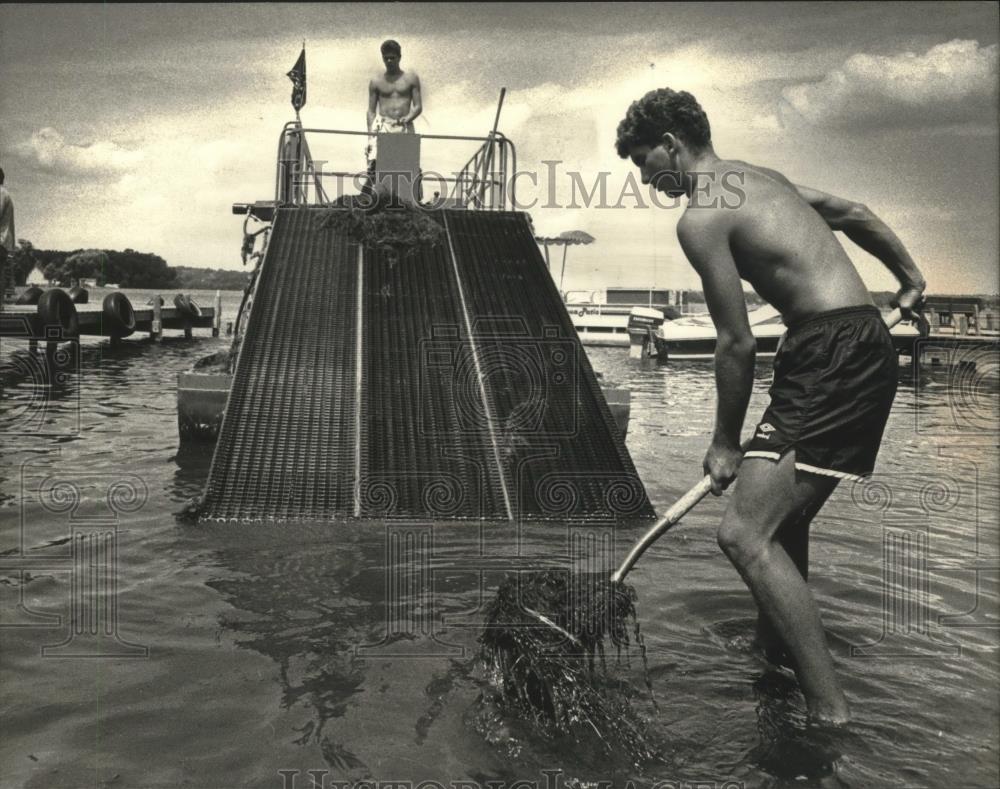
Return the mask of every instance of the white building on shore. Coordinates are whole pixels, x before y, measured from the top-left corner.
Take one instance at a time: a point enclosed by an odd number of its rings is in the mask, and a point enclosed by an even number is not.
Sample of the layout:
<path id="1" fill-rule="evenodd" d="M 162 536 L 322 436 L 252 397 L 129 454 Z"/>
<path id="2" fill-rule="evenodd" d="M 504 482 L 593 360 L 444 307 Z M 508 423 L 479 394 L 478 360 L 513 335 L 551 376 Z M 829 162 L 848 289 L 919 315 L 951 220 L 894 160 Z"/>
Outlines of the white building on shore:
<path id="1" fill-rule="evenodd" d="M 26 285 L 31 286 L 45 286 L 51 284 L 41 268 L 37 263 L 29 273 L 26 279 Z"/>

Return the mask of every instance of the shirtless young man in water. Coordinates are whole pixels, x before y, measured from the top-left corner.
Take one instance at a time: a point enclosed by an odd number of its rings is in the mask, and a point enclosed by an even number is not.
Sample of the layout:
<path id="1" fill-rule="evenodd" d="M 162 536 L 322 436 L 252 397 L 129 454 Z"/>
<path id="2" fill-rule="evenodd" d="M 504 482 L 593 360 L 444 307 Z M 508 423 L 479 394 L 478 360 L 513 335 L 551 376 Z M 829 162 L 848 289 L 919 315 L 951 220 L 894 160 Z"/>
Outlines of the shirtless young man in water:
<path id="1" fill-rule="evenodd" d="M 833 232 L 838 230 L 881 261 L 902 284 L 896 300 L 908 318 L 925 288 L 924 278 L 896 235 L 864 205 L 794 185 L 775 170 L 717 157 L 712 147 L 708 118 L 692 94 L 660 88 L 632 104 L 617 130 L 617 152 L 640 168 L 643 183 L 669 196 L 692 198 L 676 229 L 681 246 L 702 280 L 706 302 L 718 333 L 715 361 L 718 402 L 714 434 L 703 464 L 717 496 L 740 474 L 717 535 L 720 546 L 746 582 L 759 607 L 758 640 L 770 657 L 788 650 L 813 720 L 845 724 L 849 719 L 849 706 L 836 678 L 817 607 L 807 585 L 809 524 L 841 479 L 855 479 L 872 471 L 897 384 L 897 361 L 890 335 L 864 284 Z M 740 436 L 753 382 L 756 344 L 749 325 L 741 279 L 781 312 L 789 331 L 775 360 L 771 402 L 757 426 L 747 453 L 740 451 Z"/>
<path id="2" fill-rule="evenodd" d="M 420 79 L 415 72 L 405 72 L 400 69 L 401 49 L 399 43 L 393 40 L 387 40 L 381 46 L 382 59 L 385 65 L 385 72 L 374 77 L 369 84 L 369 99 L 367 115 L 367 126 L 369 134 L 388 133 L 414 133 L 413 120 L 421 114 L 422 109 Z M 369 159 L 373 158 L 371 154 L 369 145 Z"/>

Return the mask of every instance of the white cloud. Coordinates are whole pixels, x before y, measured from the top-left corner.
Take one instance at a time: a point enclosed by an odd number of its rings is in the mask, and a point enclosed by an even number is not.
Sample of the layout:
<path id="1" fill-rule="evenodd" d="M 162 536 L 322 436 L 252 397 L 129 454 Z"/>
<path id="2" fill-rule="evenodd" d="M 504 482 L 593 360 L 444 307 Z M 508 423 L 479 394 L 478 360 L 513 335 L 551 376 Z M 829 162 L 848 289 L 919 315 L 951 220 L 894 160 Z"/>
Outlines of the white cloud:
<path id="1" fill-rule="evenodd" d="M 933 47 L 923 54 L 911 52 L 888 56 L 859 53 L 852 56 L 818 82 L 795 85 L 784 89 L 781 111 L 785 123 L 805 122 L 812 125 L 864 127 L 922 126 L 929 127 L 995 116 L 997 82 L 998 44 L 983 47 L 976 41 L 957 39 Z"/>
<path id="2" fill-rule="evenodd" d="M 69 175 L 107 176 L 123 174 L 135 168 L 143 158 L 143 152 L 128 150 L 110 141 L 102 141 L 84 145 L 70 143 L 55 128 L 45 127 L 33 133 L 29 139 L 18 146 L 21 152 L 47 170 Z"/>

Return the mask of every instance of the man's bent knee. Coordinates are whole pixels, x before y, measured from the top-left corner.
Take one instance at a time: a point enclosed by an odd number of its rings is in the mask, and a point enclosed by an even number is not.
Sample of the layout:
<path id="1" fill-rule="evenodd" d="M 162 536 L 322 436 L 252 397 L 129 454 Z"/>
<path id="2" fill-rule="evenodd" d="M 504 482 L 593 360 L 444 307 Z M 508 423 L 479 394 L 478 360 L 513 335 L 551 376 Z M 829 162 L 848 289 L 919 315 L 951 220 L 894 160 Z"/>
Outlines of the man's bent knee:
<path id="1" fill-rule="evenodd" d="M 770 540 L 752 523 L 736 515 L 730 510 L 724 518 L 717 533 L 717 540 L 720 547 L 733 564 L 739 568 L 749 567 L 764 557 L 769 549 Z"/>

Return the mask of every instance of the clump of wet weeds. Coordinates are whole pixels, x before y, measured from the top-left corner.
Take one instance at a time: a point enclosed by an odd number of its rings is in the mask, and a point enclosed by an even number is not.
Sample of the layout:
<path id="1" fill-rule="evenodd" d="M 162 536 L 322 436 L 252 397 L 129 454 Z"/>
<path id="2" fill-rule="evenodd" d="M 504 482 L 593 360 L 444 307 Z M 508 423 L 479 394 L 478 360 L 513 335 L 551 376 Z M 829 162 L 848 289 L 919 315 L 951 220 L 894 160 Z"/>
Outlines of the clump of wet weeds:
<path id="1" fill-rule="evenodd" d="M 480 638 L 480 655 L 500 704 L 542 733 L 594 735 L 608 752 L 628 753 L 634 761 L 655 761 L 658 749 L 629 703 L 635 691 L 626 681 L 614 679 L 609 670 L 609 654 L 613 649 L 616 665 L 628 660 L 629 645 L 634 641 L 642 658 L 647 688 L 652 695 L 644 644 L 635 610 L 636 592 L 629 584 L 611 582 L 606 575 L 548 571 L 507 575 L 487 611 L 485 628 Z"/>
<path id="2" fill-rule="evenodd" d="M 331 229 L 346 234 L 367 249 L 375 250 L 387 255 L 393 262 L 412 258 L 420 252 L 441 245 L 445 237 L 445 229 L 432 218 L 427 210 L 408 202 L 389 199 L 373 199 L 368 201 L 357 199 L 324 211 L 318 220 L 320 228 Z"/>

